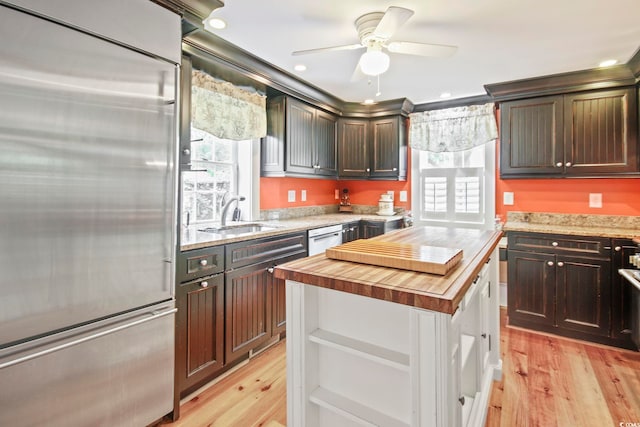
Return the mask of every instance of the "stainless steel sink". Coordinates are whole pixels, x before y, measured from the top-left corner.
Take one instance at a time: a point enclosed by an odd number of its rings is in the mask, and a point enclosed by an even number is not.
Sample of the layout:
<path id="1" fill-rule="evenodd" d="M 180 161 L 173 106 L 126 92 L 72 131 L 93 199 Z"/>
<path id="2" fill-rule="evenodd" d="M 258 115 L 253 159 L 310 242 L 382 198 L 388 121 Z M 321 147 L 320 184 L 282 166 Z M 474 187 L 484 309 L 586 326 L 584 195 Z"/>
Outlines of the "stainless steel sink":
<path id="1" fill-rule="evenodd" d="M 236 224 L 214 227 L 210 227 L 198 230 L 200 231 L 210 233 L 217 234 L 224 237 L 228 237 L 244 235 L 260 232 L 274 230 L 278 227 L 262 224 L 256 223 L 242 223 L 240 224 Z"/>

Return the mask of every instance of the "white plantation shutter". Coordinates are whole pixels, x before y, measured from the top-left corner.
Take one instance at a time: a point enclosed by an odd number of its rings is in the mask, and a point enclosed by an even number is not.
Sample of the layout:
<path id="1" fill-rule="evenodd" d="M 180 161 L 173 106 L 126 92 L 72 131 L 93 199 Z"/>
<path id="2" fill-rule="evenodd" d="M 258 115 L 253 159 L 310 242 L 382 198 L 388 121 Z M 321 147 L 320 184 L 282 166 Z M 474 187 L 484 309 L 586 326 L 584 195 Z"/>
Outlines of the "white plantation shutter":
<path id="1" fill-rule="evenodd" d="M 484 219 L 484 198 L 483 183 L 484 168 L 428 168 L 421 170 L 421 178 L 420 182 L 422 199 L 420 217 L 426 220 L 440 220 L 478 223 L 482 223 Z"/>

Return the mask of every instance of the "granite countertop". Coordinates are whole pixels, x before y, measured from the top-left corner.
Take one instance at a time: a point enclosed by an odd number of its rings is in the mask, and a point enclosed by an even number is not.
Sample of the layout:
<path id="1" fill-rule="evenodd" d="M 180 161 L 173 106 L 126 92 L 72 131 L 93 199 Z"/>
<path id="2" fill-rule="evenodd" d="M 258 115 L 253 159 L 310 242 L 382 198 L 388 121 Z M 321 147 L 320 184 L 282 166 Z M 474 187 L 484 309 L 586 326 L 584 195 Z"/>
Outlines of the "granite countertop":
<path id="1" fill-rule="evenodd" d="M 220 225 L 215 223 L 191 225 L 188 227 L 182 227 L 180 239 L 180 250 L 184 251 L 220 245 L 259 238 L 280 235 L 294 232 L 310 230 L 316 228 L 362 220 L 366 220 L 384 222 L 402 219 L 403 215 L 383 216 L 372 214 L 336 213 L 334 214 L 314 215 L 291 219 L 260 221 L 251 221 L 246 223 L 258 224 L 262 224 L 275 228 L 270 230 L 260 231 L 249 234 L 237 236 L 221 238 L 215 238 L 212 233 L 197 231 L 200 229 Z M 228 222 L 227 225 L 239 224 L 236 222 Z"/>
<path id="2" fill-rule="evenodd" d="M 504 231 L 518 231 L 557 234 L 618 238 L 640 238 L 640 216 L 623 216 L 580 214 L 531 213 L 523 212 L 508 212 L 507 220 L 503 228 Z"/>
<path id="3" fill-rule="evenodd" d="M 445 275 L 439 275 L 332 259 L 326 257 L 324 253 L 286 263 L 275 268 L 275 278 L 292 280 L 312 286 L 317 286 L 397 303 L 451 314 L 455 311 L 477 276 L 497 246 L 502 235 L 501 231 L 414 226 L 375 237 L 372 239 L 387 242 L 408 243 L 462 249 L 463 253 L 462 260 L 450 271 Z"/>

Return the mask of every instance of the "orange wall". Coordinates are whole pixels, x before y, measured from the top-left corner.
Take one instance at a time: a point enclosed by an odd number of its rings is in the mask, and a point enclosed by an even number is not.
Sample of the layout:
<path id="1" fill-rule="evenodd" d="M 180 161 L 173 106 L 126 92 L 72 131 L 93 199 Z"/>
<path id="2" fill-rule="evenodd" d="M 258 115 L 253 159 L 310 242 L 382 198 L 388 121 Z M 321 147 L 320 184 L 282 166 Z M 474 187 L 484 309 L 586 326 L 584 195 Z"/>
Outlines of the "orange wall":
<path id="1" fill-rule="evenodd" d="M 260 209 L 264 210 L 271 209 L 282 209 L 292 207 L 329 205 L 338 205 L 340 200 L 335 198 L 335 189 L 341 194 L 344 187 L 349 190 L 351 203 L 357 205 L 364 205 L 377 206 L 381 194 L 391 190 L 395 191 L 394 206 L 411 210 L 411 185 L 409 176 L 406 181 L 373 181 L 355 180 L 351 181 L 304 178 L 260 178 Z M 296 190 L 296 202 L 288 202 L 288 190 Z M 402 189 L 407 191 L 407 202 L 399 202 L 399 193 Z M 307 202 L 301 202 L 300 200 L 301 190 L 307 190 Z M 412 164 L 409 155 L 408 164 Z"/>
<path id="2" fill-rule="evenodd" d="M 496 187 L 496 214 L 501 215 L 504 219 L 507 211 L 544 212 L 557 213 L 640 216 L 640 179 L 627 178 L 605 179 L 597 179 L 553 179 L 497 180 Z M 602 193 L 602 208 L 589 208 L 589 193 Z M 514 206 L 507 206 L 503 204 L 503 195 L 505 191 L 514 192 Z"/>

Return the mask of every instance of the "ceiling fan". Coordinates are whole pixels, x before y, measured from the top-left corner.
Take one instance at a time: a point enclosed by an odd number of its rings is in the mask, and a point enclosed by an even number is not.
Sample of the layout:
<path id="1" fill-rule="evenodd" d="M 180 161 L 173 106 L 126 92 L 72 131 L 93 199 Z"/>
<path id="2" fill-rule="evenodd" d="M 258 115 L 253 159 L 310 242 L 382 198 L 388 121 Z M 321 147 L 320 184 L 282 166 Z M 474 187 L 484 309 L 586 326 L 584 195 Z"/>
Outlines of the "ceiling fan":
<path id="1" fill-rule="evenodd" d="M 332 51 L 361 49 L 366 48 L 366 52 L 361 56 L 357 67 L 366 75 L 377 76 L 387 71 L 390 63 L 390 58 L 382 49 L 394 53 L 433 57 L 445 57 L 453 55 L 458 50 L 456 46 L 423 43 L 403 41 L 389 41 L 395 32 L 414 14 L 412 10 L 400 7 L 392 6 L 385 12 L 374 12 L 368 13 L 356 19 L 355 24 L 361 43 L 294 51 L 291 55 L 301 55 Z"/>

